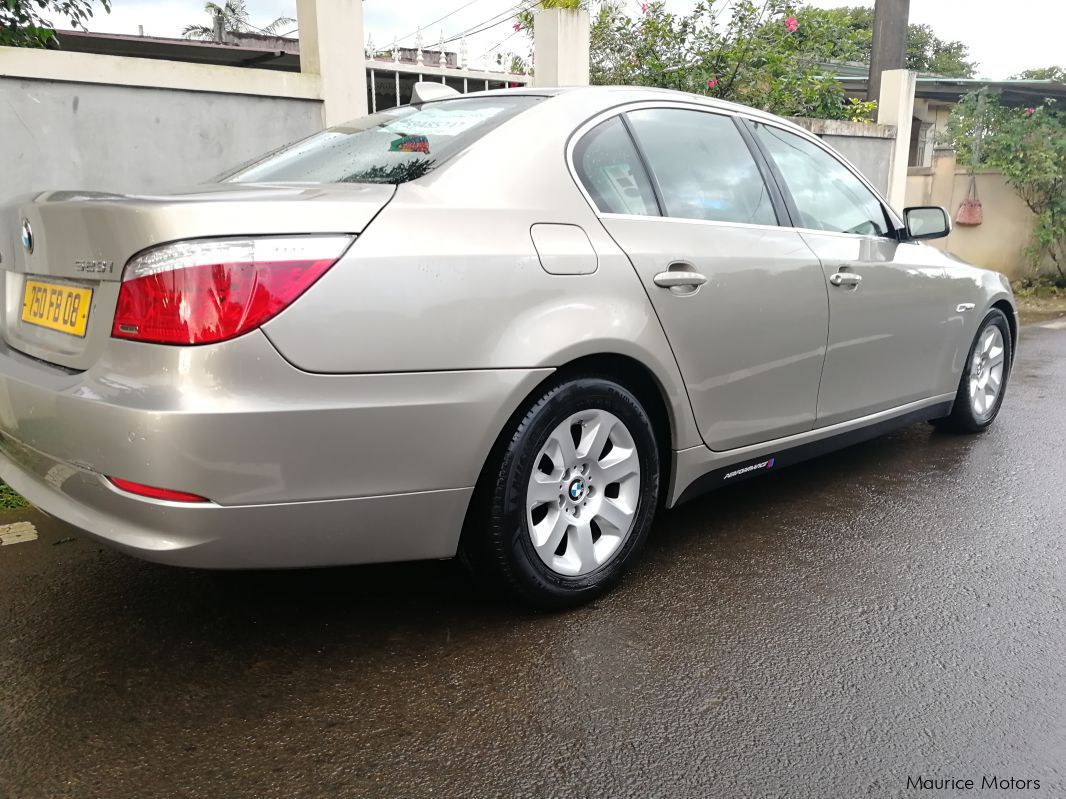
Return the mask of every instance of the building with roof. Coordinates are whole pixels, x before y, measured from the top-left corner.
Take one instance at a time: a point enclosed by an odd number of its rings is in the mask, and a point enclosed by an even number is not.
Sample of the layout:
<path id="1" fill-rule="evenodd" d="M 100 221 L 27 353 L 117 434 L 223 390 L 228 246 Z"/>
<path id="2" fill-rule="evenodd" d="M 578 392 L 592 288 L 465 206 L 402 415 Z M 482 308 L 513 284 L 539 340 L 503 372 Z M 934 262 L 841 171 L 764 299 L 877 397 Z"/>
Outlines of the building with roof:
<path id="1" fill-rule="evenodd" d="M 928 167 L 932 164 L 933 150 L 943 137 L 952 109 L 965 95 L 984 89 L 997 95 L 1002 104 L 1013 107 L 1035 107 L 1050 98 L 1066 105 L 1066 83 L 1050 80 L 1031 80 L 1027 79 L 993 80 L 948 77 L 919 73 L 916 79 L 914 112 L 912 124 L 909 165 L 913 167 Z M 869 77 L 867 65 L 859 63 L 828 62 L 823 65 L 827 71 L 833 71 L 848 96 L 865 99 Z"/>

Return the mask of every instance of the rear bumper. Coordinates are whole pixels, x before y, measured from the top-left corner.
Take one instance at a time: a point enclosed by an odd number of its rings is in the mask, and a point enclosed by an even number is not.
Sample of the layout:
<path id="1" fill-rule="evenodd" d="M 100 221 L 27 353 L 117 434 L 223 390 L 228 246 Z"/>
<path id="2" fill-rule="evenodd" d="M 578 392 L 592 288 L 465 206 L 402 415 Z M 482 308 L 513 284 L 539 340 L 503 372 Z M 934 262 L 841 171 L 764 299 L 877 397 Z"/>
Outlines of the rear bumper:
<path id="1" fill-rule="evenodd" d="M 43 480 L 21 460 L 11 459 L 10 439 L 0 446 L 0 477 L 34 505 L 116 549 L 145 560 L 179 566 L 203 568 L 289 568 L 453 557 L 472 489 L 455 489 L 348 499 L 248 506 L 189 505 L 135 498 L 108 487 L 103 478 L 36 454 L 39 467 L 52 463 Z"/>
<path id="2" fill-rule="evenodd" d="M 181 349 L 112 341 L 107 356 L 89 371 L 71 376 L 0 346 L 0 477 L 40 509 L 127 553 L 158 562 L 208 568 L 300 567 L 447 557 L 454 555 L 472 489 L 494 440 L 512 409 L 551 370 L 513 370 L 371 375 L 313 375 L 286 364 L 261 333 L 211 347 Z M 206 504 L 165 502 L 132 496 L 111 486 L 105 475 L 208 497 Z"/>

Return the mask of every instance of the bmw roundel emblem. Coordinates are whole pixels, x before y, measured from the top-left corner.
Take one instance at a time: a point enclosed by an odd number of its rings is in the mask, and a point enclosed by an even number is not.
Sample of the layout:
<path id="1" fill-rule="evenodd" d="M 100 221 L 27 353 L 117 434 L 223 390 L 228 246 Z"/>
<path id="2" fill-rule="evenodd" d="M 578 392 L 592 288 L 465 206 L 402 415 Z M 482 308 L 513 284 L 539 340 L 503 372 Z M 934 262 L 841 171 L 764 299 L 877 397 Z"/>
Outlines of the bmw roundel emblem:
<path id="1" fill-rule="evenodd" d="M 575 480 L 570 484 L 569 493 L 572 500 L 576 501 L 580 499 L 584 492 L 584 483 L 580 480 Z"/>
<path id="2" fill-rule="evenodd" d="M 34 248 L 34 241 L 32 229 L 28 221 L 24 219 L 22 222 L 21 231 L 21 241 L 23 246 L 27 253 L 32 253 Z"/>

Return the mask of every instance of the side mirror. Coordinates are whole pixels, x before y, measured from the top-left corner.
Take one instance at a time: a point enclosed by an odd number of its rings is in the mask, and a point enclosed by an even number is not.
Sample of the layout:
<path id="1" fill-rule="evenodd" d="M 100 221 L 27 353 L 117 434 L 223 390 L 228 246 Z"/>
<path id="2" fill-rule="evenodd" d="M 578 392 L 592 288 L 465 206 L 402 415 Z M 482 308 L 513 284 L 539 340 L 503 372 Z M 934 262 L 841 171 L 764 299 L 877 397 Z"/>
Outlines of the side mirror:
<path id="1" fill-rule="evenodd" d="M 905 208 L 903 214 L 906 230 L 906 240 L 913 241 L 940 238 L 949 235 L 952 229 L 950 218 L 947 212 L 944 208 L 936 206 L 921 206 Z"/>

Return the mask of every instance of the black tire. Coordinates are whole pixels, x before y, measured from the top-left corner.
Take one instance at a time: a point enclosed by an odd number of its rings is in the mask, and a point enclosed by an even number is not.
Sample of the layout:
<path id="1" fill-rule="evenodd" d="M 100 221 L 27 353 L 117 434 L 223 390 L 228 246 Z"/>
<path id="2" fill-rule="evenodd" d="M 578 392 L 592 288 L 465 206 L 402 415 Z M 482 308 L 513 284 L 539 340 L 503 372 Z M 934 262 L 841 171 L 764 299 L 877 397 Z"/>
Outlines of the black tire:
<path id="1" fill-rule="evenodd" d="M 591 376 L 566 380 L 545 390 L 542 396 L 530 402 L 521 419 L 503 434 L 483 477 L 462 544 L 461 557 L 476 574 L 523 605 L 542 610 L 556 610 L 584 603 L 603 593 L 617 581 L 642 548 L 651 526 L 658 501 L 660 466 L 659 451 L 653 426 L 647 413 L 633 393 L 610 379 Z M 571 577 L 553 571 L 538 555 L 531 538 L 526 506 L 527 488 L 539 453 L 551 434 L 573 414 L 593 410 L 606 411 L 621 420 L 633 441 L 640 469 L 638 497 L 631 528 L 611 560 L 586 575 Z"/>
<path id="2" fill-rule="evenodd" d="M 988 313 L 982 322 L 967 354 L 952 411 L 948 416 L 931 421 L 935 427 L 946 432 L 967 433 L 981 432 L 990 426 L 998 414 L 1005 396 L 1012 365 L 1012 344 L 1010 326 L 1004 312 L 994 307 Z M 969 391 L 970 380 L 974 364 L 975 351 L 990 327 L 998 328 L 1004 344 L 1002 379 L 1002 385 L 992 407 L 983 414 L 978 414 L 972 404 Z"/>

